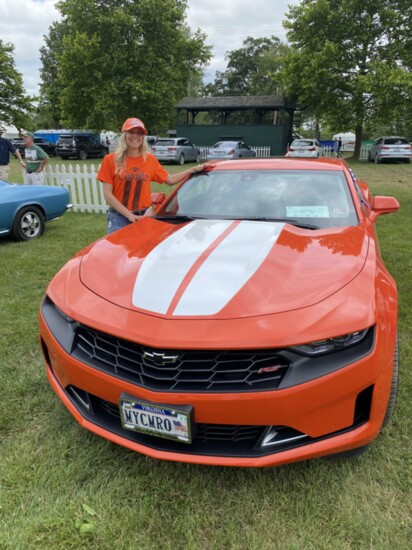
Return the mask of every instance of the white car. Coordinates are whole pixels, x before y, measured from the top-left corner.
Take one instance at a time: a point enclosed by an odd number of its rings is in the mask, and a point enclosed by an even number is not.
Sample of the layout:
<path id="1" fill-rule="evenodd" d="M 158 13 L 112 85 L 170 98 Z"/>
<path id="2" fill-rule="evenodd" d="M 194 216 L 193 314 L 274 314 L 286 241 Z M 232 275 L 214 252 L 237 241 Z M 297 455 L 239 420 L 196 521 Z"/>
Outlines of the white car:
<path id="1" fill-rule="evenodd" d="M 412 147 L 405 137 L 393 136 L 379 137 L 371 146 L 368 156 L 368 160 L 377 164 L 382 162 L 385 160 L 397 160 L 409 163 L 411 162 Z"/>
<path id="2" fill-rule="evenodd" d="M 295 139 L 288 148 L 288 152 L 285 156 L 292 157 L 316 158 L 323 157 L 323 151 L 322 147 L 319 142 L 315 139 Z"/>

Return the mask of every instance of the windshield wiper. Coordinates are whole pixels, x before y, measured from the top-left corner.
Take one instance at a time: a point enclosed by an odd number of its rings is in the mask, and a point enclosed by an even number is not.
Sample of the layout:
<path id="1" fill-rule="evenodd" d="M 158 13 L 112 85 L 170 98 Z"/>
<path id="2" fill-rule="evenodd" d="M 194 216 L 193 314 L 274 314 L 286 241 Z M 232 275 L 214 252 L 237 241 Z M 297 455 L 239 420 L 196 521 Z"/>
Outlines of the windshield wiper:
<path id="1" fill-rule="evenodd" d="M 165 221 L 172 221 L 179 223 L 183 223 L 187 221 L 192 221 L 200 218 L 182 214 L 176 214 L 174 215 L 157 215 L 152 217 L 155 219 Z"/>
<path id="2" fill-rule="evenodd" d="M 261 217 L 246 217 L 238 218 L 244 220 L 258 221 L 279 222 L 284 223 L 288 223 L 297 227 L 314 230 L 320 229 L 320 227 L 316 225 L 312 224 L 303 223 L 298 220 L 287 218 L 281 218 Z"/>

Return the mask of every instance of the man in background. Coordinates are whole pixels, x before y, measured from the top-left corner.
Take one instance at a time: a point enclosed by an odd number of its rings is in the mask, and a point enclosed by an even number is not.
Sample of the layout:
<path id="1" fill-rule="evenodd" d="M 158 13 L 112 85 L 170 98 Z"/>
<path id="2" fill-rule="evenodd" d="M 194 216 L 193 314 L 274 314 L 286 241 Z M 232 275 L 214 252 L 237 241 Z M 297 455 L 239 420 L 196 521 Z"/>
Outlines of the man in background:
<path id="1" fill-rule="evenodd" d="M 49 159 L 49 158 L 42 148 L 34 144 L 34 135 L 30 132 L 25 132 L 23 135 L 24 142 L 26 146 L 25 149 L 25 154 L 26 168 L 24 171 L 23 176 L 25 185 L 44 185 L 44 174 L 43 170 Z"/>
<path id="2" fill-rule="evenodd" d="M 25 166 L 19 151 L 15 147 L 8 139 L 2 137 L 3 132 L 5 132 L 5 128 L 0 125 L 0 179 L 7 181 L 9 176 L 10 168 L 9 164 L 10 162 L 10 153 L 14 154 L 18 159 L 23 169 Z"/>

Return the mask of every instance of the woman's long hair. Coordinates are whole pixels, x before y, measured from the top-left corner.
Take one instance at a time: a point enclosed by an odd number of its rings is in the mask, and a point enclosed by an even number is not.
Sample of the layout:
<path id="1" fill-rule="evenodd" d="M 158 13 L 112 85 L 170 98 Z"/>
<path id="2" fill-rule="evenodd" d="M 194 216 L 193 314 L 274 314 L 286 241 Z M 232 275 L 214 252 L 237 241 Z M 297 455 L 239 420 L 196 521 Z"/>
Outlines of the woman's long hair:
<path id="1" fill-rule="evenodd" d="M 126 142 L 126 132 L 122 132 L 118 140 L 117 147 L 115 154 L 115 161 L 116 173 L 119 174 L 126 169 L 126 158 L 127 154 L 128 146 Z M 142 144 L 139 149 L 140 152 L 143 157 L 143 160 L 146 160 L 146 155 L 150 150 L 145 136 L 143 136 Z"/>

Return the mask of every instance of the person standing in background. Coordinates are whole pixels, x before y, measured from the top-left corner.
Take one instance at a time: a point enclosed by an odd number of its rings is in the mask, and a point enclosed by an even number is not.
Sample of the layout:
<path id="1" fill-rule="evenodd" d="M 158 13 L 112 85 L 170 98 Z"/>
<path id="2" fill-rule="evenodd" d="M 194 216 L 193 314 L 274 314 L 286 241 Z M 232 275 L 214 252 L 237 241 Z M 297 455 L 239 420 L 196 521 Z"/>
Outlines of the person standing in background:
<path id="1" fill-rule="evenodd" d="M 0 125 L 0 179 L 7 181 L 9 176 L 10 168 L 9 164 L 10 162 L 10 153 L 14 154 L 18 159 L 22 167 L 24 168 L 25 164 L 19 152 L 11 142 L 7 139 L 2 137 L 3 132 L 5 132 L 5 128 Z"/>
<path id="2" fill-rule="evenodd" d="M 26 146 L 25 151 L 26 168 L 23 174 L 25 185 L 44 185 L 44 174 L 43 170 L 49 159 L 49 158 L 42 148 L 34 144 L 34 135 L 30 132 L 24 132 L 23 137 Z"/>

